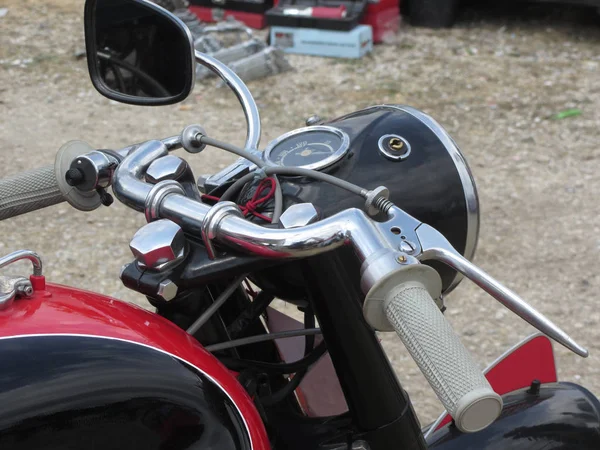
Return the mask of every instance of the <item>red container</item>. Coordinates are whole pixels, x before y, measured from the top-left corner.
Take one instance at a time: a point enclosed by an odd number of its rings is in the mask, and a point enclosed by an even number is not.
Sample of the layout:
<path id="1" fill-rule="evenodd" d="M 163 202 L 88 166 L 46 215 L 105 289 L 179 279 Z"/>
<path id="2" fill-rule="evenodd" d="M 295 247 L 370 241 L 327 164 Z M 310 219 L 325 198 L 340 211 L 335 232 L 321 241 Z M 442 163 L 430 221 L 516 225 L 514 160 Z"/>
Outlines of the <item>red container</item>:
<path id="1" fill-rule="evenodd" d="M 365 14 L 362 18 L 360 23 L 362 24 L 371 25 L 373 32 L 373 43 L 379 43 L 384 42 L 398 32 L 401 18 L 399 8 L 397 5 L 396 1 L 383 0 L 378 4 L 369 3 Z M 389 3 L 395 5 L 390 7 Z"/>
<path id="2" fill-rule="evenodd" d="M 260 13 L 253 13 L 241 11 L 230 10 L 200 6 L 190 5 L 189 10 L 193 12 L 202 22 L 218 22 L 228 17 L 232 17 L 237 20 L 247 25 L 248 27 L 256 29 L 262 29 L 266 27 L 266 20 L 264 15 Z"/>
<path id="3" fill-rule="evenodd" d="M 400 0 L 369 0 L 368 3 L 366 12 L 371 14 L 382 11 L 391 9 L 392 8 L 400 8 Z"/>

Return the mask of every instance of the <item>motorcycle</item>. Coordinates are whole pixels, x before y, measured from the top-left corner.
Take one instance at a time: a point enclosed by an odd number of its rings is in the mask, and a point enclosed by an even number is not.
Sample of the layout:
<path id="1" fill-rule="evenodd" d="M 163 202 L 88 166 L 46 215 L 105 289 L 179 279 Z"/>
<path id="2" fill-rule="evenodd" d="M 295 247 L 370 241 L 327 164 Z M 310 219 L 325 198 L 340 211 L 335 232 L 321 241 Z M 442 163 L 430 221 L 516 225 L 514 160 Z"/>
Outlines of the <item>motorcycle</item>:
<path id="1" fill-rule="evenodd" d="M 429 115 L 404 105 L 378 105 L 327 122 L 311 116 L 306 127 L 284 134 L 259 151 L 260 117 L 250 91 L 233 71 L 211 57 L 194 51 L 190 31 L 173 15 L 147 0 L 87 0 L 85 7 L 86 50 L 91 81 L 102 96 L 136 105 L 165 105 L 184 100 L 193 88 L 196 61 L 213 71 L 236 93 L 247 119 L 247 135 L 244 149 L 209 137 L 200 125 L 188 125 L 180 135 L 138 143 L 119 150 L 94 149 L 82 141 L 70 141 L 59 150 L 54 165 L 0 180 L 0 220 L 65 201 L 83 212 L 112 204 L 114 198 L 144 215 L 148 223 L 133 236 L 130 245 L 134 258 L 119 274 L 125 286 L 143 295 L 156 309 L 155 313 L 98 294 L 46 282 L 40 255 L 25 249 L 0 258 L 0 269 L 25 258 L 33 263 L 32 275 L 0 277 L 0 446 L 8 449 L 55 448 L 120 449 L 321 449 L 326 450 L 441 449 L 600 449 L 600 401 L 582 386 L 558 382 L 550 338 L 585 358 L 589 353 L 547 318 L 471 262 L 478 239 L 479 207 L 476 188 L 465 159 L 448 133 Z M 444 298 L 465 277 L 541 332 L 512 348 L 483 373 L 444 317 Z M 447 411 L 434 424 L 421 428 L 408 396 L 395 375 L 375 333 L 396 331 Z M 169 152 L 181 148 L 194 155 L 209 145 L 238 155 L 241 159 L 214 176 L 195 178 L 187 162 Z M 134 41 L 146 60 L 132 71 L 122 64 L 106 65 L 106 55 L 129 54 Z M 302 324 L 271 306 L 275 297 L 295 305 L 304 317 Z"/>

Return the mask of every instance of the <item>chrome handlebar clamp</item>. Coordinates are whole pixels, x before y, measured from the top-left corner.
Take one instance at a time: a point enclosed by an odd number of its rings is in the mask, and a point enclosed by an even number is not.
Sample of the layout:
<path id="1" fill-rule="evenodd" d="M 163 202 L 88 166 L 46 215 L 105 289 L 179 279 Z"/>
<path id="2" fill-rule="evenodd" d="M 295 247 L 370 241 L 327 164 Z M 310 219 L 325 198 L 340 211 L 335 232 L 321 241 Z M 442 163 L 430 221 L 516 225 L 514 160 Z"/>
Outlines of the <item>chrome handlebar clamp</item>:
<path id="1" fill-rule="evenodd" d="M 244 218 L 239 208 L 234 202 L 224 201 L 213 206 L 203 218 L 201 228 L 201 235 L 207 251 L 208 257 L 213 260 L 216 259 L 217 254 L 212 241 L 216 238 L 216 230 L 219 225 L 220 221 L 228 216 Z"/>
<path id="2" fill-rule="evenodd" d="M 172 194 L 186 195 L 185 191 L 181 185 L 181 184 L 173 180 L 164 180 L 154 185 L 149 192 L 145 200 L 144 213 L 147 222 L 152 222 L 159 219 L 159 206 L 165 196 Z"/>

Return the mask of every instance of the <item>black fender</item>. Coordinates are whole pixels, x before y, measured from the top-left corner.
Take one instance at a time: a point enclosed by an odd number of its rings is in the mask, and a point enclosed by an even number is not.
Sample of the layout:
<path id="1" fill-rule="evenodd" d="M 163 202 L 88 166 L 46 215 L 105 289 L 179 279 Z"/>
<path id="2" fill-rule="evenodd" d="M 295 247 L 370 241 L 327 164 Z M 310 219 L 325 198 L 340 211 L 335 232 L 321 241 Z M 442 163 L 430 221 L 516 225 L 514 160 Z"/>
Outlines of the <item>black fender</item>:
<path id="1" fill-rule="evenodd" d="M 477 433 L 467 434 L 462 433 L 452 424 L 447 425 L 431 434 L 427 441 L 430 449 L 444 450 L 600 450 L 600 403 L 596 397 L 586 389 L 572 382 L 541 385 L 538 393 L 532 393 L 527 389 L 512 392 L 503 396 L 504 406 L 501 416 L 489 427 Z"/>
<path id="2" fill-rule="evenodd" d="M 215 450 L 250 450 L 249 434 L 241 414 L 225 392 L 209 377 L 184 361 L 154 348 L 128 341 L 103 337 L 83 336 L 46 335 L 42 336 L 22 336 L 0 340 L 0 449 L 5 450 L 74 450 L 78 449 L 95 450 L 119 449 L 126 450 L 163 450 L 192 449 Z"/>

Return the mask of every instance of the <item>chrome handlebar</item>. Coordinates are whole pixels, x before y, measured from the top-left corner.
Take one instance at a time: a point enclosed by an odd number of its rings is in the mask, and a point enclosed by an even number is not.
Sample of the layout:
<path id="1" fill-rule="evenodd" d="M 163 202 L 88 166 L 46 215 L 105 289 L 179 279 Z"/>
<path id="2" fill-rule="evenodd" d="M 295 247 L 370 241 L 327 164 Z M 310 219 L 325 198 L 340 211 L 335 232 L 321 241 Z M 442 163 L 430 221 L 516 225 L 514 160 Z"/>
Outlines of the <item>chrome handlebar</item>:
<path id="1" fill-rule="evenodd" d="M 276 229 L 266 228 L 244 219 L 237 205 L 231 202 L 221 202 L 212 207 L 185 196 L 184 190 L 176 181 L 167 180 L 151 185 L 143 181 L 145 171 L 153 161 L 168 154 L 169 147 L 162 141 L 147 141 L 130 152 L 116 170 L 113 185 L 115 196 L 122 202 L 136 210 L 145 212 L 147 220 L 168 219 L 179 224 L 185 232 L 202 236 L 209 256 L 214 259 L 217 255 L 213 242 L 217 242 L 240 251 L 268 258 L 293 258 L 310 256 L 329 251 L 344 245 L 351 245 L 361 263 L 361 285 L 366 294 L 377 281 L 404 266 L 418 261 L 435 260 L 441 261 L 470 279 L 509 309 L 535 327 L 578 355 L 588 357 L 588 351 L 573 340 L 561 329 L 515 294 L 469 261 L 453 248 L 443 235 L 429 225 L 424 224 L 391 203 L 386 211 L 387 219 L 382 222 L 373 221 L 362 210 L 351 208 L 307 226 L 289 229 Z"/>

